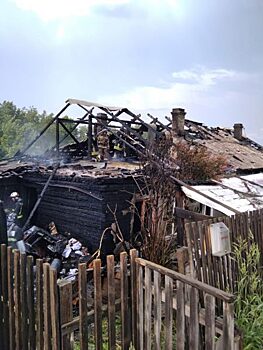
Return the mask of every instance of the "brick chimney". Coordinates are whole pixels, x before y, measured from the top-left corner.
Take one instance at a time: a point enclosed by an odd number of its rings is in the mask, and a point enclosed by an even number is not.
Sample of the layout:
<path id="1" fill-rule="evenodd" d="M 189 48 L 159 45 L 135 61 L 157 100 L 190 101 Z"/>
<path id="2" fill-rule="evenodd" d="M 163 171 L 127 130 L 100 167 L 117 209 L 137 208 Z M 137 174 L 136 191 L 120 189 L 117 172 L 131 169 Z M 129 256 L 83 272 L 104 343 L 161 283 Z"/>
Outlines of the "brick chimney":
<path id="1" fill-rule="evenodd" d="M 184 135 L 184 131 L 185 117 L 186 113 L 184 109 L 180 108 L 174 108 L 171 113 L 172 115 L 172 126 L 173 134 L 177 136 L 182 136 Z"/>
<path id="2" fill-rule="evenodd" d="M 243 128 L 243 124 L 239 123 L 235 123 L 233 127 L 234 127 L 234 138 L 240 141 L 243 139 L 243 134 L 242 136 Z"/>

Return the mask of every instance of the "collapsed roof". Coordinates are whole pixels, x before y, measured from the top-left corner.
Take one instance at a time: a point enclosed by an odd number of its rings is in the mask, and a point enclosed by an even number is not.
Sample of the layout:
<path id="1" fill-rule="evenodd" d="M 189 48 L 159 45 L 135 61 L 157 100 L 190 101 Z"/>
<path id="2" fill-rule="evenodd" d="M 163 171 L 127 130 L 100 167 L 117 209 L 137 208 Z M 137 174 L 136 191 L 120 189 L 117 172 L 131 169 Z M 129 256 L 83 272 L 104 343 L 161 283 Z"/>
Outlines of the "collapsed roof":
<path id="1" fill-rule="evenodd" d="M 199 123 L 189 120 L 185 120 L 184 140 L 205 146 L 213 155 L 224 155 L 227 159 L 229 167 L 236 171 L 252 169 L 263 169 L 263 147 L 255 142 L 246 137 L 243 136 L 238 139 L 236 138 L 234 129 L 218 127 L 209 127 L 201 123 Z"/>

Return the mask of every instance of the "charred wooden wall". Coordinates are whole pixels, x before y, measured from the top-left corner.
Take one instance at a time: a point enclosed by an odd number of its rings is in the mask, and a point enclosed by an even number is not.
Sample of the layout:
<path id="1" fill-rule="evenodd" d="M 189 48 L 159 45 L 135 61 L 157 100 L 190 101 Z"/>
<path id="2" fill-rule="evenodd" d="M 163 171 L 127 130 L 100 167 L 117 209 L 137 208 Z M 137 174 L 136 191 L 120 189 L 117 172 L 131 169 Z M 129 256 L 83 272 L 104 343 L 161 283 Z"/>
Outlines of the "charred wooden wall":
<path id="1" fill-rule="evenodd" d="M 57 176 L 55 177 L 43 198 L 33 219 L 34 224 L 45 229 L 51 221 L 54 221 L 59 231 L 64 233 L 68 233 L 76 238 L 94 251 L 97 249 L 100 241 L 101 235 L 105 228 L 110 226 L 114 220 L 108 206 L 113 210 L 117 205 L 117 213 L 118 221 L 126 238 L 128 238 L 130 225 L 130 214 L 123 215 L 123 210 L 128 209 L 130 204 L 129 204 L 136 187 L 132 177 L 120 178 L 112 178 L 108 177 L 98 178 L 87 177 L 83 178 L 78 177 L 74 178 Z M 35 173 L 24 175 L 24 185 L 30 192 L 33 188 L 39 195 L 48 176 Z M 66 188 L 66 186 L 73 186 L 83 190 L 88 191 L 101 200 L 75 190 Z M 110 251 L 110 235 L 106 235 L 104 241 L 104 250 Z M 64 188 L 56 186 L 65 186 Z"/>

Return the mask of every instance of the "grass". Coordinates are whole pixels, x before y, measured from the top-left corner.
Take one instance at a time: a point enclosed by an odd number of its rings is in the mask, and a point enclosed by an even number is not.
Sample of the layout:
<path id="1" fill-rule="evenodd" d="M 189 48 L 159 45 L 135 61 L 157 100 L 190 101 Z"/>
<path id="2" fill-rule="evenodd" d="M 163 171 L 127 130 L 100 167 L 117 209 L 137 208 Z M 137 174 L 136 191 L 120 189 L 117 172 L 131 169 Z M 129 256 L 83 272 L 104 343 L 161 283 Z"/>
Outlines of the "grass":
<path id="1" fill-rule="evenodd" d="M 102 323 L 102 336 L 103 340 L 102 347 L 103 350 L 108 350 L 108 324 L 107 319 L 103 318 Z M 116 316 L 116 324 L 115 322 L 116 330 L 116 350 L 121 350 L 121 321 L 119 316 Z M 93 331 L 89 333 L 90 335 L 89 339 L 88 348 L 91 350 L 95 350 L 95 340 L 94 333 Z M 78 340 L 77 339 L 74 343 L 74 350 L 80 350 L 80 344 Z M 134 350 L 134 346 L 130 345 L 129 350 Z"/>
<path id="2" fill-rule="evenodd" d="M 249 245 L 247 241 L 245 241 L 240 238 L 234 248 L 234 253 L 239 273 L 237 284 L 237 297 L 235 303 L 235 313 L 236 323 L 243 332 L 244 350 L 259 350 L 263 349 L 263 289 L 261 276 L 260 257 L 260 252 L 257 244 L 253 243 Z"/>

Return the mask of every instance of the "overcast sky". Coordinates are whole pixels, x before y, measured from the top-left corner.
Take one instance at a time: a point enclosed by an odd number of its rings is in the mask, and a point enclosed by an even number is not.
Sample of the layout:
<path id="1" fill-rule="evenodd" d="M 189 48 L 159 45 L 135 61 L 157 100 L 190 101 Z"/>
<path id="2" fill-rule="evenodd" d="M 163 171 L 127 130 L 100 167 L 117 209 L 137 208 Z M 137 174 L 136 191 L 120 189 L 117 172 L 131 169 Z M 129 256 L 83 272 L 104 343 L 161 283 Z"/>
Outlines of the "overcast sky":
<path id="1" fill-rule="evenodd" d="M 75 98 L 129 107 L 132 111 L 145 113 L 149 111 L 157 116 L 169 115 L 172 108 L 181 107 L 186 109 L 188 118 L 213 126 L 217 125 L 221 126 L 232 127 L 234 123 L 240 122 L 244 123 L 246 135 L 263 144 L 263 38 L 263 0 L 4 0 L 0 0 L 0 7 L 0 102 L 7 100 L 13 101 L 18 107 L 35 106 L 39 111 L 56 112 L 62 107 L 66 98 Z"/>

